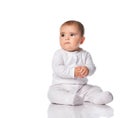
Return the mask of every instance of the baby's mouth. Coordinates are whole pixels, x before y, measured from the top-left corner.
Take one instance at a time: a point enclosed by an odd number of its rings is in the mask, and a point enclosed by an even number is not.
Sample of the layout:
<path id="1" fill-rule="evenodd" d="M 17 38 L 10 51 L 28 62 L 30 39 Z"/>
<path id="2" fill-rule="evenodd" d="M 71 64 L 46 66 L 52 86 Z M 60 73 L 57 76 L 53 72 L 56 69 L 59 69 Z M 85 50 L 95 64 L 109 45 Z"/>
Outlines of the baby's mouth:
<path id="1" fill-rule="evenodd" d="M 70 44 L 70 42 L 66 42 L 63 44 Z"/>

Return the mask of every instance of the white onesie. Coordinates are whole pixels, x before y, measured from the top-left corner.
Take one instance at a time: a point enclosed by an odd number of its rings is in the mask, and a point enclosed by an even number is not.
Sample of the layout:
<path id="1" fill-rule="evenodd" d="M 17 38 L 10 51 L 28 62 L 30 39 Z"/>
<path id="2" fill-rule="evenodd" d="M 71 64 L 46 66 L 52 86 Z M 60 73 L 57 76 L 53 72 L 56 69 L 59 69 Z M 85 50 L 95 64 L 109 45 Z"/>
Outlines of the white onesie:
<path id="1" fill-rule="evenodd" d="M 109 92 L 103 92 L 101 88 L 96 86 L 90 85 L 87 84 L 88 79 L 86 77 L 84 78 L 75 78 L 74 75 L 74 71 L 75 67 L 80 66 L 87 66 L 88 70 L 89 68 L 89 72 L 88 76 L 92 75 L 95 72 L 96 68 L 94 64 L 91 56 L 90 53 L 82 49 L 78 50 L 80 51 L 69 52 L 62 49 L 60 49 L 55 52 L 52 63 L 53 73 L 53 77 L 52 86 L 50 86 L 48 93 L 48 97 L 51 102 L 51 103 L 62 104 L 75 105 L 79 105 L 83 103 L 83 101 L 86 101 L 91 102 L 97 104 L 106 104 L 112 101 L 113 97 L 111 93 Z"/>

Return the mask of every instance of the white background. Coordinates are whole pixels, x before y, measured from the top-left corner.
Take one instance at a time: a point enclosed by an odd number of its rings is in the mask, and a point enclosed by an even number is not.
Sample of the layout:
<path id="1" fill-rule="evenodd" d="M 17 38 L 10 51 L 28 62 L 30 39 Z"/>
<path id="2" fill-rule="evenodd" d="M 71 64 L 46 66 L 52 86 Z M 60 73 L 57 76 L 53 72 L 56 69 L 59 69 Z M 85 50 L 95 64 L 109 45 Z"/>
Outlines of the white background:
<path id="1" fill-rule="evenodd" d="M 52 80 L 52 72 L 51 63 L 52 57 L 56 49 L 60 48 L 59 45 L 59 28 L 62 23 L 67 20 L 78 20 L 84 24 L 85 28 L 85 35 L 86 39 L 82 47 L 87 50 L 91 53 L 95 64 L 96 64 L 97 70 L 95 74 L 89 78 L 89 83 L 98 85 L 105 90 L 108 90 L 112 92 L 114 96 L 114 101 L 108 105 L 114 109 L 114 118 L 120 117 L 119 109 L 120 93 L 119 84 L 120 86 L 120 66 L 120 55 L 119 51 L 120 47 L 120 15 L 119 10 L 120 12 L 119 0 L 66 0 L 62 1 L 52 0 L 1 0 L 0 3 L 0 118 L 5 118 L 9 117 L 14 118 L 47 118 L 47 110 L 50 103 L 47 98 L 47 92 Z"/>

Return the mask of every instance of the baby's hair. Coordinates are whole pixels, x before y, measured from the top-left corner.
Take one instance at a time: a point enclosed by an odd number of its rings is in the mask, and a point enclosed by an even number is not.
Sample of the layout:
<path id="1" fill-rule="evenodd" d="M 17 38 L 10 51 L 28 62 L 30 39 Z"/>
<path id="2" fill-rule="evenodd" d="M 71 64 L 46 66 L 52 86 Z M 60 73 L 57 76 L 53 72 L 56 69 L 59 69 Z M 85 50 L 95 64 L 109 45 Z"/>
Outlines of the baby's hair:
<path id="1" fill-rule="evenodd" d="M 61 26 L 61 27 L 65 25 L 77 25 L 80 31 L 82 36 L 84 35 L 85 30 L 83 24 L 81 22 L 73 20 L 71 20 L 64 22 Z"/>

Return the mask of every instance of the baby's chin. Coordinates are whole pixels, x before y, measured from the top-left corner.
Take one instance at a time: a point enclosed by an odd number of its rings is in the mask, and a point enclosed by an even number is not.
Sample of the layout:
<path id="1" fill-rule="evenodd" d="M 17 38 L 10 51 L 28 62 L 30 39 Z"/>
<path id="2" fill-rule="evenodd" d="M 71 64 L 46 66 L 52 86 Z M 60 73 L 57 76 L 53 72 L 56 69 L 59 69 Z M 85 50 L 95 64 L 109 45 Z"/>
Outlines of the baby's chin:
<path id="1" fill-rule="evenodd" d="M 69 52 L 79 51 L 81 49 L 79 48 L 75 49 L 71 49 L 65 48 L 63 49 Z"/>

